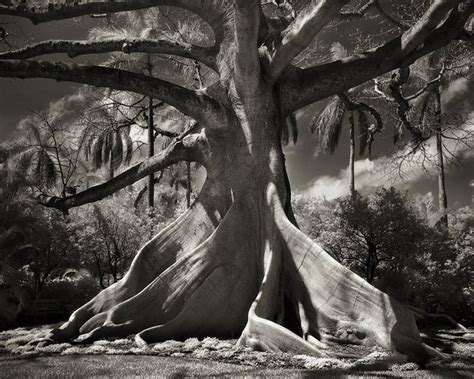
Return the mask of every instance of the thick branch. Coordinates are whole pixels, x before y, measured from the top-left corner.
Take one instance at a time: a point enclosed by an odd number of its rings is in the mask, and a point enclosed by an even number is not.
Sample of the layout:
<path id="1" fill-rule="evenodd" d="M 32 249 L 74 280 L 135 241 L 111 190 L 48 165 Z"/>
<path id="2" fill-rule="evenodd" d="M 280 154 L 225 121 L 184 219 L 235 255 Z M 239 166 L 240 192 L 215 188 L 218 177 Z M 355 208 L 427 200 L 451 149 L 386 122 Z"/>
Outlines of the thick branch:
<path id="1" fill-rule="evenodd" d="M 93 0 L 57 0 L 46 2 L 40 6 L 28 6 L 21 0 L 12 1 L 13 5 L 0 5 L 0 14 L 28 18 L 35 24 L 87 15 L 107 14 L 127 11 L 144 9 L 159 6 L 171 6 L 184 9 L 197 14 L 210 24 L 214 31 L 216 43 L 219 43 L 223 38 L 223 19 L 224 13 L 222 4 L 216 0 L 203 0 L 199 1 L 191 0 L 117 0 L 113 1 Z"/>
<path id="2" fill-rule="evenodd" d="M 323 27 L 335 17 L 343 6 L 349 2 L 349 0 L 321 0 L 318 5 L 307 12 L 302 13 L 283 33 L 285 34 L 279 46 L 273 55 L 270 69 L 272 78 L 277 79 L 289 63 L 295 57 L 308 46 L 317 34 L 321 31 Z"/>
<path id="3" fill-rule="evenodd" d="M 448 15 L 451 10 L 459 4 L 462 0 L 435 0 L 433 3 L 421 18 L 413 27 L 409 29 L 402 35 L 400 51 L 398 52 L 399 56 L 403 56 L 407 54 L 426 39 L 431 33 L 434 30 L 438 27 L 440 22 Z"/>
<path id="4" fill-rule="evenodd" d="M 50 40 L 27 46 L 21 49 L 0 53 L 0 59 L 27 59 L 47 54 L 65 53 L 72 58 L 82 55 L 89 54 L 100 54 L 120 51 L 126 53 L 152 53 L 176 55 L 182 57 L 200 61 L 215 70 L 216 68 L 214 48 L 208 47 L 203 47 L 163 40 L 147 39 L 140 38 L 128 39 L 119 38 L 96 41 Z"/>
<path id="5" fill-rule="evenodd" d="M 350 12 L 345 11 L 341 12 L 338 14 L 338 18 L 345 20 L 359 19 L 362 17 L 369 11 L 371 7 L 376 5 L 377 0 L 369 0 L 369 1 L 356 11 Z"/>
<path id="6" fill-rule="evenodd" d="M 236 45 L 235 62 L 235 79 L 239 92 L 254 92 L 259 83 L 260 65 L 257 46 L 259 32 L 259 26 L 261 10 L 260 9 L 260 0 L 235 0 L 235 41 Z"/>
<path id="7" fill-rule="evenodd" d="M 389 85 L 389 89 L 397 106 L 397 113 L 402 123 L 405 127 L 412 135 L 415 141 L 421 141 L 423 137 L 421 132 L 416 128 L 412 127 L 412 126 L 408 119 L 407 114 L 409 109 L 409 105 L 408 101 L 404 97 L 402 93 L 401 87 L 405 84 L 409 77 L 410 71 L 408 66 L 402 66 L 397 73 L 393 75 Z"/>
<path id="8" fill-rule="evenodd" d="M 404 34 L 377 48 L 331 63 L 305 69 L 292 68 L 285 71 L 281 79 L 281 98 L 285 99 L 284 108 L 285 113 L 291 112 L 314 102 L 342 92 L 404 65 L 409 65 L 421 57 L 448 44 L 462 35 L 464 25 L 474 10 L 474 5 L 471 0 L 468 5 L 459 10 L 453 10 L 445 22 L 431 33 L 426 39 L 419 41 L 419 45 L 406 55 L 401 54 L 402 47 L 407 45 L 406 36 L 404 45 L 402 41 Z M 408 31 L 414 39 L 418 40 L 418 36 Z M 424 30 L 417 23 L 414 28 Z"/>
<path id="9" fill-rule="evenodd" d="M 185 136 L 177 139 L 164 150 L 150 158 L 149 158 L 127 170 L 121 174 L 102 184 L 90 188 L 77 194 L 63 198 L 53 197 L 40 197 L 39 200 L 43 205 L 56 208 L 65 211 L 70 208 L 79 206 L 101 200 L 102 199 L 129 185 L 134 183 L 150 174 L 166 168 L 180 161 L 193 161 L 197 159 L 198 155 L 194 149 L 193 140 L 192 136 L 187 137 Z M 191 139 L 188 142 L 187 138 Z"/>
<path id="10" fill-rule="evenodd" d="M 82 65 L 36 61 L 0 60 L 0 77 L 21 78 L 50 78 L 59 81 L 68 81 L 121 90 L 134 92 L 159 99 L 174 107 L 198 121 L 211 126 L 220 126 L 226 117 L 218 102 L 199 91 L 190 90 L 172 83 L 152 77 L 112 68 L 89 65 Z"/>

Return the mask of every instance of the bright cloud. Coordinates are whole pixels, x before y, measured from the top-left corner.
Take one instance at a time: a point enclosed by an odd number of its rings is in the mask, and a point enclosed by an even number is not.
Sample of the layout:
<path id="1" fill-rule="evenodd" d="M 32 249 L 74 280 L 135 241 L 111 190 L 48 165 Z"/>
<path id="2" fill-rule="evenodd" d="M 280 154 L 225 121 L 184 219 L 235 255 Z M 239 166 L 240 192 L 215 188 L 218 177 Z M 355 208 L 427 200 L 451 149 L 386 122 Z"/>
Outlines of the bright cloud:
<path id="1" fill-rule="evenodd" d="M 431 176 L 436 173 L 436 141 L 434 137 L 424 143 L 424 153 L 420 150 L 402 162 L 386 156 L 372 161 L 368 159 L 355 161 L 355 181 L 356 189 L 361 192 L 368 192 L 378 187 L 385 187 L 394 186 L 400 189 L 407 189 L 414 182 L 422 178 Z M 337 176 L 323 176 L 315 179 L 303 193 L 313 196 L 318 196 L 333 199 L 349 194 L 350 174 L 349 167 L 341 170 Z M 472 141 L 474 134 L 474 112 L 467 122 L 457 130 L 445 132 L 446 137 L 470 139 L 470 145 L 448 138 L 444 138 L 444 145 L 449 154 L 463 158 L 473 158 Z"/>

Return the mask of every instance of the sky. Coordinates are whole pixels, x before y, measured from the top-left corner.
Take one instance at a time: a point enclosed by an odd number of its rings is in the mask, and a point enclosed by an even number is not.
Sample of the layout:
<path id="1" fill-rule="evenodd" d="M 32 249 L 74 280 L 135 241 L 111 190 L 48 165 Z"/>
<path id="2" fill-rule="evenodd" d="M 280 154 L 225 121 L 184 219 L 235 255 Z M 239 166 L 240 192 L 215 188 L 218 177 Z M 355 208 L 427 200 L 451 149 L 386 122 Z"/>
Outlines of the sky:
<path id="1" fill-rule="evenodd" d="M 296 113 L 299 130 L 299 140 L 295 146 L 291 145 L 285 148 L 289 176 L 293 192 L 332 199 L 349 194 L 349 169 L 348 127 L 343 129 L 340 145 L 333 155 L 318 153 L 315 137 L 309 132 L 308 124 L 312 117 L 320 111 L 324 105 L 324 101 L 310 106 Z M 419 159 L 415 156 L 414 163 L 404 168 L 404 176 L 390 175 L 390 153 L 394 150 L 391 143 L 392 133 L 389 129 L 377 136 L 374 146 L 374 152 L 371 161 L 367 157 L 357 158 L 356 165 L 356 189 L 366 193 L 380 186 L 394 186 L 411 194 L 431 194 L 437 198 L 437 186 L 436 167 L 432 165 L 423 170 L 418 163 Z M 18 122 L 32 112 L 45 109 L 49 103 L 77 90 L 81 86 L 70 83 L 61 83 L 46 79 L 29 79 L 25 80 L 0 78 L 0 142 L 6 140 L 13 135 Z M 462 165 L 450 164 L 447 170 L 447 189 L 449 206 L 455 208 L 471 204 L 473 199 L 474 163 L 474 151 L 469 147 L 449 143 L 451 148 L 462 161 Z M 28 21 L 19 21 L 12 31 L 34 41 L 58 37 L 57 30 L 61 31 L 61 39 L 81 39 L 87 37 L 88 29 L 100 22 L 84 17 L 73 21 L 63 21 L 34 26 Z M 462 126 L 461 130 L 473 132 L 474 113 L 474 82 L 462 79 L 451 84 L 443 93 L 443 100 L 446 111 L 461 110 L 465 113 L 470 113 L 472 122 Z M 434 150 L 434 144 L 431 139 L 427 144 L 428 150 Z M 92 58 L 81 58 L 82 63 Z"/>
<path id="2" fill-rule="evenodd" d="M 290 181 L 295 192 L 332 199 L 349 194 L 350 173 L 349 168 L 349 132 L 347 126 L 343 129 L 339 145 L 333 155 L 319 152 L 316 143 L 315 137 L 309 132 L 308 123 L 324 105 L 323 101 L 297 113 L 299 135 L 297 145 L 285 147 Z M 389 187 L 393 186 L 412 195 L 419 194 L 424 195 L 431 193 L 437 199 L 438 193 L 437 165 L 427 163 L 424 170 L 420 164 L 421 158 L 419 153 L 414 155 L 410 161 L 402 166 L 403 175 L 394 172 L 393 157 L 394 148 L 392 142 L 393 138 L 392 129 L 388 128 L 376 136 L 371 161 L 366 157 L 356 157 L 355 168 L 355 186 L 358 191 L 367 193 L 381 186 Z M 472 204 L 474 192 L 471 185 L 474 180 L 474 148 L 445 139 L 445 146 L 458 157 L 462 164 L 453 159 L 448 162 L 446 173 L 446 179 L 449 207 L 457 208 Z M 462 111 L 468 121 L 456 131 L 457 136 L 464 136 L 468 133 L 474 134 L 474 97 L 470 94 L 474 93 L 474 83 L 464 80 L 454 83 L 443 92 L 442 100 L 445 104 L 446 111 Z M 426 142 L 426 151 L 432 155 L 436 152 L 435 142 L 433 138 Z"/>

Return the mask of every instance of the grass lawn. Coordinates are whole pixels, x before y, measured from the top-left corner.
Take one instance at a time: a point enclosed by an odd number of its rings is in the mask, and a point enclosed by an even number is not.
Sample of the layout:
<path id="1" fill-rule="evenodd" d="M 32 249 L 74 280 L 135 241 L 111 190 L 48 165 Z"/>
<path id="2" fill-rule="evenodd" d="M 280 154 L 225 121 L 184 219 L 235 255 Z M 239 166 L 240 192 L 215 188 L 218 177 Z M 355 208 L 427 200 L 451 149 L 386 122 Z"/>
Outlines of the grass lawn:
<path id="1" fill-rule="evenodd" d="M 147 348 L 139 348 L 131 338 L 97 341 L 91 345 L 73 345 L 66 343 L 41 347 L 26 344 L 33 338 L 41 337 L 48 330 L 49 326 L 32 328 L 20 328 L 0 333 L 0 378 L 49 377 L 79 377 L 102 376 L 114 377 L 135 376 L 161 376 L 172 377 L 195 376 L 236 376 L 323 377 L 363 377 L 470 378 L 474 377 L 474 330 L 464 334 L 451 331 L 440 332 L 427 338 L 441 350 L 449 354 L 445 361 L 434 362 L 426 367 L 420 367 L 414 363 L 406 362 L 403 356 L 393 354 L 379 348 L 348 345 L 338 348 L 339 358 L 320 358 L 298 355 L 255 352 L 245 347 L 236 346 L 234 341 L 207 338 L 203 340 L 192 338 L 185 341 L 168 341 L 151 345 Z"/>

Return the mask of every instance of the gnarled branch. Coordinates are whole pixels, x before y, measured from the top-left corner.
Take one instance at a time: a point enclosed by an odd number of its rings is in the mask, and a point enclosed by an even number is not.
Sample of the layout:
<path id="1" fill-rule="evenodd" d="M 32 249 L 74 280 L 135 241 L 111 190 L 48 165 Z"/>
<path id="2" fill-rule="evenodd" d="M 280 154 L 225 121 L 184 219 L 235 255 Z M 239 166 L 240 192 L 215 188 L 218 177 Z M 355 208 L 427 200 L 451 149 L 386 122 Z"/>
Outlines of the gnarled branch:
<path id="1" fill-rule="evenodd" d="M 61 81 L 68 81 L 121 90 L 134 92 L 159 99 L 174 107 L 198 121 L 211 126 L 220 126 L 225 118 L 225 113 L 218 102 L 199 91 L 190 90 L 175 84 L 149 76 L 107 67 L 88 65 L 81 65 L 41 61 L 0 60 L 0 77 L 21 78 L 49 78 Z"/>
<path id="2" fill-rule="evenodd" d="M 397 52 L 399 56 L 403 56 L 407 54 L 417 46 L 437 28 L 442 20 L 448 15 L 451 10 L 461 2 L 461 0 L 435 0 L 433 3 L 415 25 L 402 34 L 400 50 Z"/>
<path id="3" fill-rule="evenodd" d="M 216 43 L 217 45 L 223 38 L 224 31 L 223 26 L 223 18 L 225 14 L 225 5 L 221 4 L 223 1 L 213 0 L 203 0 L 199 1 L 191 0 L 119 0 L 112 1 L 94 0 L 79 0 L 75 1 L 63 0 L 57 0 L 46 2 L 40 6 L 29 6 L 22 1 L 13 0 L 11 5 L 0 5 L 0 14 L 21 17 L 29 19 L 35 24 L 87 15 L 100 15 L 128 11 L 144 9 L 159 6 L 171 6 L 187 10 L 198 15 L 210 25 L 214 31 Z"/>
<path id="4" fill-rule="evenodd" d="M 284 35 L 280 45 L 273 54 L 271 66 L 270 70 L 271 76 L 275 81 L 278 78 L 289 62 L 308 46 L 317 34 L 321 31 L 323 27 L 335 17 L 343 6 L 349 2 L 349 0 L 321 0 L 317 6 L 302 14 L 295 19 L 283 33 Z"/>
<path id="5" fill-rule="evenodd" d="M 87 54 L 100 54 L 113 52 L 136 53 L 154 53 L 175 55 L 190 59 L 199 61 L 216 71 L 215 50 L 211 47 L 204 47 L 164 40 L 140 38 L 127 39 L 121 38 L 112 38 L 114 39 L 77 41 L 71 40 L 50 40 L 27 46 L 21 49 L 0 53 L 0 59 L 27 59 L 48 54 L 65 53 L 71 58 Z"/>
<path id="6" fill-rule="evenodd" d="M 188 134 L 194 129 L 191 127 L 165 149 L 160 152 L 136 165 L 110 180 L 102 184 L 90 188 L 75 195 L 69 196 L 64 198 L 39 196 L 38 200 L 44 205 L 66 211 L 71 208 L 98 201 L 129 185 L 134 183 L 150 174 L 164 169 L 169 166 L 182 161 L 195 161 L 200 160 L 200 155 L 197 151 L 198 147 L 196 142 L 200 137 L 196 138 Z"/>
<path id="7" fill-rule="evenodd" d="M 418 24 L 425 22 L 423 18 L 407 32 L 377 48 L 334 62 L 305 69 L 291 67 L 284 72 L 281 77 L 280 94 L 281 98 L 285 100 L 284 107 L 284 113 L 292 112 L 311 103 L 342 92 L 399 67 L 403 65 L 409 65 L 421 57 L 448 44 L 462 35 L 464 30 L 464 25 L 474 10 L 474 5 L 471 0 L 466 7 L 452 10 L 446 20 L 425 38 L 426 30 Z M 413 44 L 407 40 L 407 33 L 419 43 L 404 55 L 401 51 L 406 51 L 406 47 Z M 437 14 L 438 19 L 436 26 L 443 19 L 443 14 Z M 413 32 L 418 29 L 423 37 Z M 432 19 L 429 25 L 433 25 Z M 437 2 L 432 6 L 437 6 Z"/>

